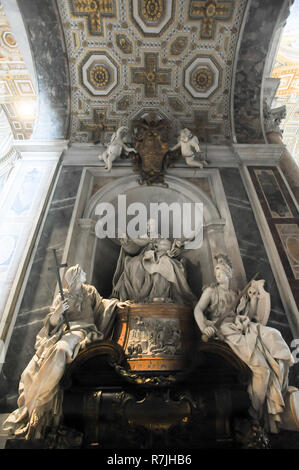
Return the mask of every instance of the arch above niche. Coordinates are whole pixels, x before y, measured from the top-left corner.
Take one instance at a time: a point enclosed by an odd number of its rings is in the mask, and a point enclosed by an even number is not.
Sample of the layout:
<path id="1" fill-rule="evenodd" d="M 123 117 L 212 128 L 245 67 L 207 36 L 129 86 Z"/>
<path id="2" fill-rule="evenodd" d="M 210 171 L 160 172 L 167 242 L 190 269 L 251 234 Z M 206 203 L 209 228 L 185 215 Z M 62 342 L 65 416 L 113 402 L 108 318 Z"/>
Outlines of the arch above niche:
<path id="1" fill-rule="evenodd" d="M 82 174 L 75 205 L 62 260 L 70 265 L 79 263 L 87 273 L 87 283 L 94 283 L 101 294 L 110 295 L 108 287 L 112 281 L 112 273 L 118 257 L 119 247 L 114 240 L 96 238 L 95 227 L 97 220 L 95 209 L 99 202 L 115 202 L 118 194 L 129 194 L 134 195 L 134 191 L 146 192 L 148 187 L 139 185 L 135 174 L 130 170 L 123 168 L 113 168 L 110 173 L 95 167 L 84 167 Z M 215 282 L 214 274 L 215 256 L 218 252 L 226 253 L 232 261 L 234 269 L 234 277 L 231 284 L 234 289 L 242 289 L 246 282 L 246 276 L 220 174 L 218 169 L 212 168 L 201 170 L 176 168 L 169 170 L 165 180 L 169 186 L 168 190 L 158 185 L 152 186 L 150 191 L 154 193 L 157 201 L 159 190 L 173 193 L 172 201 L 183 201 L 202 202 L 204 206 L 204 234 L 202 247 L 197 250 L 188 249 L 184 254 L 189 270 L 194 271 L 194 275 L 198 280 L 198 274 L 201 268 L 200 280 L 198 287 Z M 104 274 L 100 276 L 106 287 L 102 289 L 101 281 L 95 282 L 97 270 L 101 270 Z"/>
<path id="2" fill-rule="evenodd" d="M 235 275 L 231 286 L 237 289 L 244 286 L 246 279 L 245 273 L 237 241 L 219 171 L 215 169 L 196 170 L 192 169 L 171 169 L 164 178 L 168 185 L 167 189 L 161 186 L 140 186 L 137 181 L 136 175 L 126 169 L 112 169 L 111 174 L 94 167 L 85 167 L 83 171 L 74 212 L 64 252 L 63 260 L 69 264 L 81 263 L 87 274 L 87 282 L 92 283 L 95 278 L 95 263 L 98 270 L 107 265 L 110 277 L 119 248 L 111 239 L 102 240 L 97 238 L 95 234 L 95 227 L 98 217 L 95 213 L 96 205 L 102 202 L 115 204 L 117 200 L 117 195 L 127 195 L 127 203 L 148 201 L 157 202 L 192 202 L 203 202 L 204 230 L 203 246 L 197 250 L 187 250 L 184 254 L 192 270 L 196 271 L 196 263 L 200 264 L 202 272 L 201 284 L 205 285 L 215 281 L 213 271 L 215 262 L 214 257 L 217 253 L 222 252 L 228 254 L 232 261 Z M 208 187 L 199 183 L 200 179 L 204 179 Z M 93 194 L 93 188 L 101 187 Z M 101 284 L 95 285 L 101 291 Z M 107 287 L 107 279 L 105 281 Z"/>
<path id="3" fill-rule="evenodd" d="M 95 209 L 98 203 L 103 202 L 113 202 L 119 194 L 128 194 L 135 190 L 139 190 L 140 196 L 145 193 L 149 194 L 152 193 L 154 197 L 150 202 L 168 202 L 166 194 L 170 191 L 176 192 L 178 198 L 171 202 L 199 202 L 203 203 L 203 216 L 205 225 L 214 224 L 218 222 L 220 225 L 226 222 L 221 219 L 218 209 L 206 193 L 202 190 L 191 183 L 176 176 L 169 175 L 165 176 L 165 181 L 168 185 L 168 188 L 153 186 L 140 186 L 136 179 L 136 175 L 130 175 L 118 179 L 106 185 L 95 193 L 88 202 L 84 211 L 83 218 L 95 219 Z M 159 201 L 159 192 L 164 194 L 164 199 Z M 146 199 L 146 196 L 142 196 L 137 202 L 144 202 L 140 199 Z"/>
<path id="4" fill-rule="evenodd" d="M 126 195 L 127 201 L 127 206 L 132 203 L 136 202 L 145 204 L 148 210 L 150 203 L 159 203 L 164 202 L 168 204 L 189 202 L 194 203 L 203 203 L 204 232 L 205 232 L 203 243 L 200 248 L 187 250 L 183 255 L 190 267 L 189 272 L 189 277 L 195 288 L 198 288 L 197 284 L 197 279 L 201 286 L 213 281 L 213 258 L 219 251 L 226 252 L 226 248 L 223 240 L 223 232 L 225 224 L 225 220 L 221 218 L 219 211 L 211 199 L 204 191 L 193 184 L 177 176 L 169 175 L 165 176 L 165 181 L 168 185 L 168 188 L 160 186 L 143 186 L 139 185 L 136 179 L 136 175 L 130 175 L 119 178 L 115 181 L 109 183 L 97 191 L 88 201 L 83 216 L 83 220 L 96 222 L 98 216 L 95 214 L 97 205 L 103 202 L 112 204 L 116 210 L 116 220 L 118 215 L 117 210 L 117 195 Z M 94 258 L 91 262 L 92 277 L 90 272 L 90 278 L 101 280 L 99 284 L 107 282 L 99 270 L 98 263 L 105 264 L 105 260 L 101 260 L 99 250 L 102 250 L 111 255 L 111 262 L 115 262 L 112 256 L 114 252 L 113 248 L 103 240 L 98 240 L 94 252 Z M 203 266 L 206 266 L 203 272 Z"/>

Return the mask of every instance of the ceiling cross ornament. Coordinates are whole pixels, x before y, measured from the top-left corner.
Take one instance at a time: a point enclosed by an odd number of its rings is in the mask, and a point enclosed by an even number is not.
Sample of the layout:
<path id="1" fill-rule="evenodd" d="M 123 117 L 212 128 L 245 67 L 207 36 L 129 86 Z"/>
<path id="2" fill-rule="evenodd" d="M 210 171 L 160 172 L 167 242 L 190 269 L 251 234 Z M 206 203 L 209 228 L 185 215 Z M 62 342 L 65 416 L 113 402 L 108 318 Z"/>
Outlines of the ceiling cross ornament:
<path id="1" fill-rule="evenodd" d="M 106 112 L 102 110 L 93 109 L 93 116 L 91 120 L 86 120 L 80 121 L 80 131 L 87 131 L 92 133 L 92 139 L 94 143 L 98 143 L 101 139 L 102 135 L 105 133 L 110 133 L 115 132 L 118 126 L 118 122 L 106 119 Z"/>
<path id="2" fill-rule="evenodd" d="M 144 91 L 145 97 L 156 97 L 158 94 L 158 85 L 171 85 L 171 69 L 159 69 L 158 64 L 158 53 L 144 53 L 144 67 L 135 67 L 131 69 L 131 79 L 133 84 L 140 84 L 144 85 Z"/>
<path id="3" fill-rule="evenodd" d="M 190 4 L 189 17 L 194 20 L 198 19 L 202 20 L 201 24 L 200 33 L 200 39 L 213 39 L 215 34 L 216 24 L 217 21 L 226 21 L 231 18 L 234 6 L 234 0 L 191 0 Z"/>
<path id="4" fill-rule="evenodd" d="M 87 7 L 91 5 L 90 0 L 77 0 L 85 10 L 74 14 L 71 4 L 75 5 L 75 0 L 57 0 L 66 40 L 70 72 L 70 80 L 73 88 L 72 101 L 71 141 L 86 143 L 92 141 L 92 132 L 80 131 L 80 120 L 92 120 L 93 109 L 105 110 L 106 116 L 118 122 L 118 126 L 127 126 L 131 129 L 133 120 L 142 118 L 145 112 L 154 112 L 161 118 L 173 120 L 174 115 L 179 127 L 188 121 L 186 127 L 192 130 L 195 110 L 207 111 L 212 122 L 221 122 L 218 135 L 213 129 L 209 140 L 215 144 L 226 143 L 226 136 L 231 133 L 230 96 L 228 92 L 233 79 L 233 65 L 240 27 L 248 0 L 226 0 L 210 1 L 217 14 L 212 17 L 212 22 L 216 24 L 212 38 L 203 40 L 199 38 L 204 16 L 200 16 L 195 8 L 200 0 L 188 0 L 180 2 L 173 0 L 115 0 L 116 14 L 115 19 L 102 15 L 103 27 L 102 35 L 89 34 Z M 212 14 L 214 10 L 206 0 L 201 0 L 201 6 L 205 7 L 206 14 Z M 225 21 L 222 6 L 231 11 L 231 17 Z M 108 142 L 111 136 L 104 133 L 101 138 Z M 228 116 L 228 120 L 222 120 L 222 115 Z"/>
<path id="5" fill-rule="evenodd" d="M 71 7 L 73 15 L 76 16 L 87 17 L 88 23 L 89 33 L 92 35 L 104 36 L 103 18 L 116 18 L 116 0 L 71 0 Z"/>

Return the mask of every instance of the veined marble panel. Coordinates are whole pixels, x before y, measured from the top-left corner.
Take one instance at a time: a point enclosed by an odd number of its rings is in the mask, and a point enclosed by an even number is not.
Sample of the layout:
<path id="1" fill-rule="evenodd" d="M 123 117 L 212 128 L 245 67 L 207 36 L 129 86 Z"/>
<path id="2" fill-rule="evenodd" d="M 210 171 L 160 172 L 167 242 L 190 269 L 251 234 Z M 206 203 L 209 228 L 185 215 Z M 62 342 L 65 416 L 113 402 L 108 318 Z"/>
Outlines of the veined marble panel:
<path id="1" fill-rule="evenodd" d="M 24 252 L 28 240 L 31 232 L 36 223 L 40 207 L 43 202 L 51 180 L 56 163 L 55 161 L 33 161 L 35 162 L 19 160 L 3 191 L 0 206 L 0 286 L 1 290 L 0 307 L 0 319 L 2 315 Z"/>
<path id="2" fill-rule="evenodd" d="M 276 313 L 274 316 L 270 315 L 269 322 L 269 326 L 273 326 L 283 332 L 285 338 L 290 344 L 292 336 L 283 305 L 279 295 L 276 282 L 272 271 L 267 253 L 256 222 L 254 214 L 245 189 L 241 180 L 239 170 L 235 168 L 220 169 L 221 176 L 237 237 L 241 255 L 248 280 L 252 278 L 255 273 L 259 271 L 259 279 L 266 279 L 266 290 L 271 294 L 271 311 Z"/>
<path id="3" fill-rule="evenodd" d="M 49 311 L 57 281 L 54 269 L 49 269 L 54 264 L 52 248 L 56 248 L 60 258 L 64 248 L 70 222 L 74 207 L 82 170 L 82 167 L 63 167 L 60 172 L 47 212 L 44 217 L 33 254 L 23 295 L 8 349 L 0 380 L 0 402 L 9 409 L 14 408 L 19 378 L 22 372 L 34 353 L 34 345 L 37 332 L 41 329 L 43 320 Z M 45 167 L 45 161 L 41 167 Z"/>

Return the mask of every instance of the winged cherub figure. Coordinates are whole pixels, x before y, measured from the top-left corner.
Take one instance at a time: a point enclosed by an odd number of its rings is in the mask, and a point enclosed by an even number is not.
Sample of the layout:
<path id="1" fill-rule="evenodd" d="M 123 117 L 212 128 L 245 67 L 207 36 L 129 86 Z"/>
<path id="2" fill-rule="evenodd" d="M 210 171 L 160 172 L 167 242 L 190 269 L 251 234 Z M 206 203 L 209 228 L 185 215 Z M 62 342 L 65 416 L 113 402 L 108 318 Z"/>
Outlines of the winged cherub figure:
<path id="1" fill-rule="evenodd" d="M 191 130 L 185 128 L 180 131 L 178 142 L 175 146 L 170 149 L 172 152 L 180 147 L 182 155 L 185 159 L 186 163 L 190 166 L 204 168 L 202 167 L 208 163 L 205 160 L 201 161 L 195 158 L 200 154 L 201 150 L 200 150 L 198 138 L 192 134 Z"/>
<path id="2" fill-rule="evenodd" d="M 99 159 L 104 161 L 106 170 L 111 172 L 112 165 L 115 159 L 119 157 L 124 149 L 126 153 L 133 152 L 137 153 L 135 149 L 127 146 L 125 143 L 125 140 L 128 130 L 127 126 L 122 126 L 112 135 L 111 140 L 108 146 L 104 152 L 98 156 Z"/>

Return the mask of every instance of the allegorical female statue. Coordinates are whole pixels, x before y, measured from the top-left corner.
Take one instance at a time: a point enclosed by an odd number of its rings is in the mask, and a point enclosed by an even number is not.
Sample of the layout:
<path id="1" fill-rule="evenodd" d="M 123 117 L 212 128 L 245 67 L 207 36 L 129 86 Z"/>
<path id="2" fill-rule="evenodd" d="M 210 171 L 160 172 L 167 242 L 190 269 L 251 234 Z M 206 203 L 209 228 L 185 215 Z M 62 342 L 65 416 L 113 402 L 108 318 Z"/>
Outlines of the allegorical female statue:
<path id="1" fill-rule="evenodd" d="M 202 295 L 197 304 L 194 313 L 196 321 L 202 333 L 209 338 L 215 337 L 226 342 L 239 358 L 247 364 L 252 372 L 252 379 L 248 391 L 251 401 L 251 407 L 249 411 L 252 418 L 260 422 L 263 421 L 264 428 L 273 433 L 278 432 L 282 414 L 285 406 L 284 396 L 288 391 L 288 371 L 294 360 L 288 347 L 278 330 L 266 326 L 270 312 L 270 295 L 263 289 L 264 281 L 252 281 L 246 295 L 242 297 L 235 311 L 230 312 L 232 304 L 238 295 L 228 287 L 232 274 L 232 267 L 228 258 L 224 255 L 218 255 L 215 270 L 216 283 L 204 288 Z M 216 327 L 214 326 L 218 319 L 227 312 L 231 313 Z"/>
<path id="2" fill-rule="evenodd" d="M 92 341 L 105 338 L 109 332 L 114 318 L 114 313 L 116 306 L 121 308 L 124 304 L 116 299 L 104 299 L 100 296 L 95 287 L 86 284 L 86 275 L 79 265 L 68 268 L 65 278 L 69 288 L 64 292 L 66 299 L 63 303 L 59 294 L 54 301 L 51 310 L 44 321 L 44 326 L 37 335 L 35 347 L 36 352 L 21 376 L 19 387 L 18 409 L 11 413 L 3 425 L 4 429 L 9 431 L 16 436 L 31 438 L 42 438 L 46 427 L 50 425 L 58 425 L 61 415 L 62 393 L 59 387 L 59 382 L 64 373 L 66 364 L 73 361 L 81 348 Z M 69 328 L 67 330 L 63 314 L 67 309 Z"/>
<path id="3" fill-rule="evenodd" d="M 159 238 L 158 231 L 153 235 L 155 231 L 154 220 L 148 221 L 148 232 L 145 237 L 132 240 L 130 239 L 121 239 L 122 244 L 117 266 L 113 280 L 113 289 L 112 296 L 118 298 L 123 301 L 129 300 L 135 303 L 149 303 L 157 301 L 162 302 L 171 302 L 184 305 L 195 305 L 196 299 L 190 288 L 186 279 L 186 274 L 181 255 L 184 246 L 184 242 L 177 240 L 172 241 L 165 238 Z"/>

